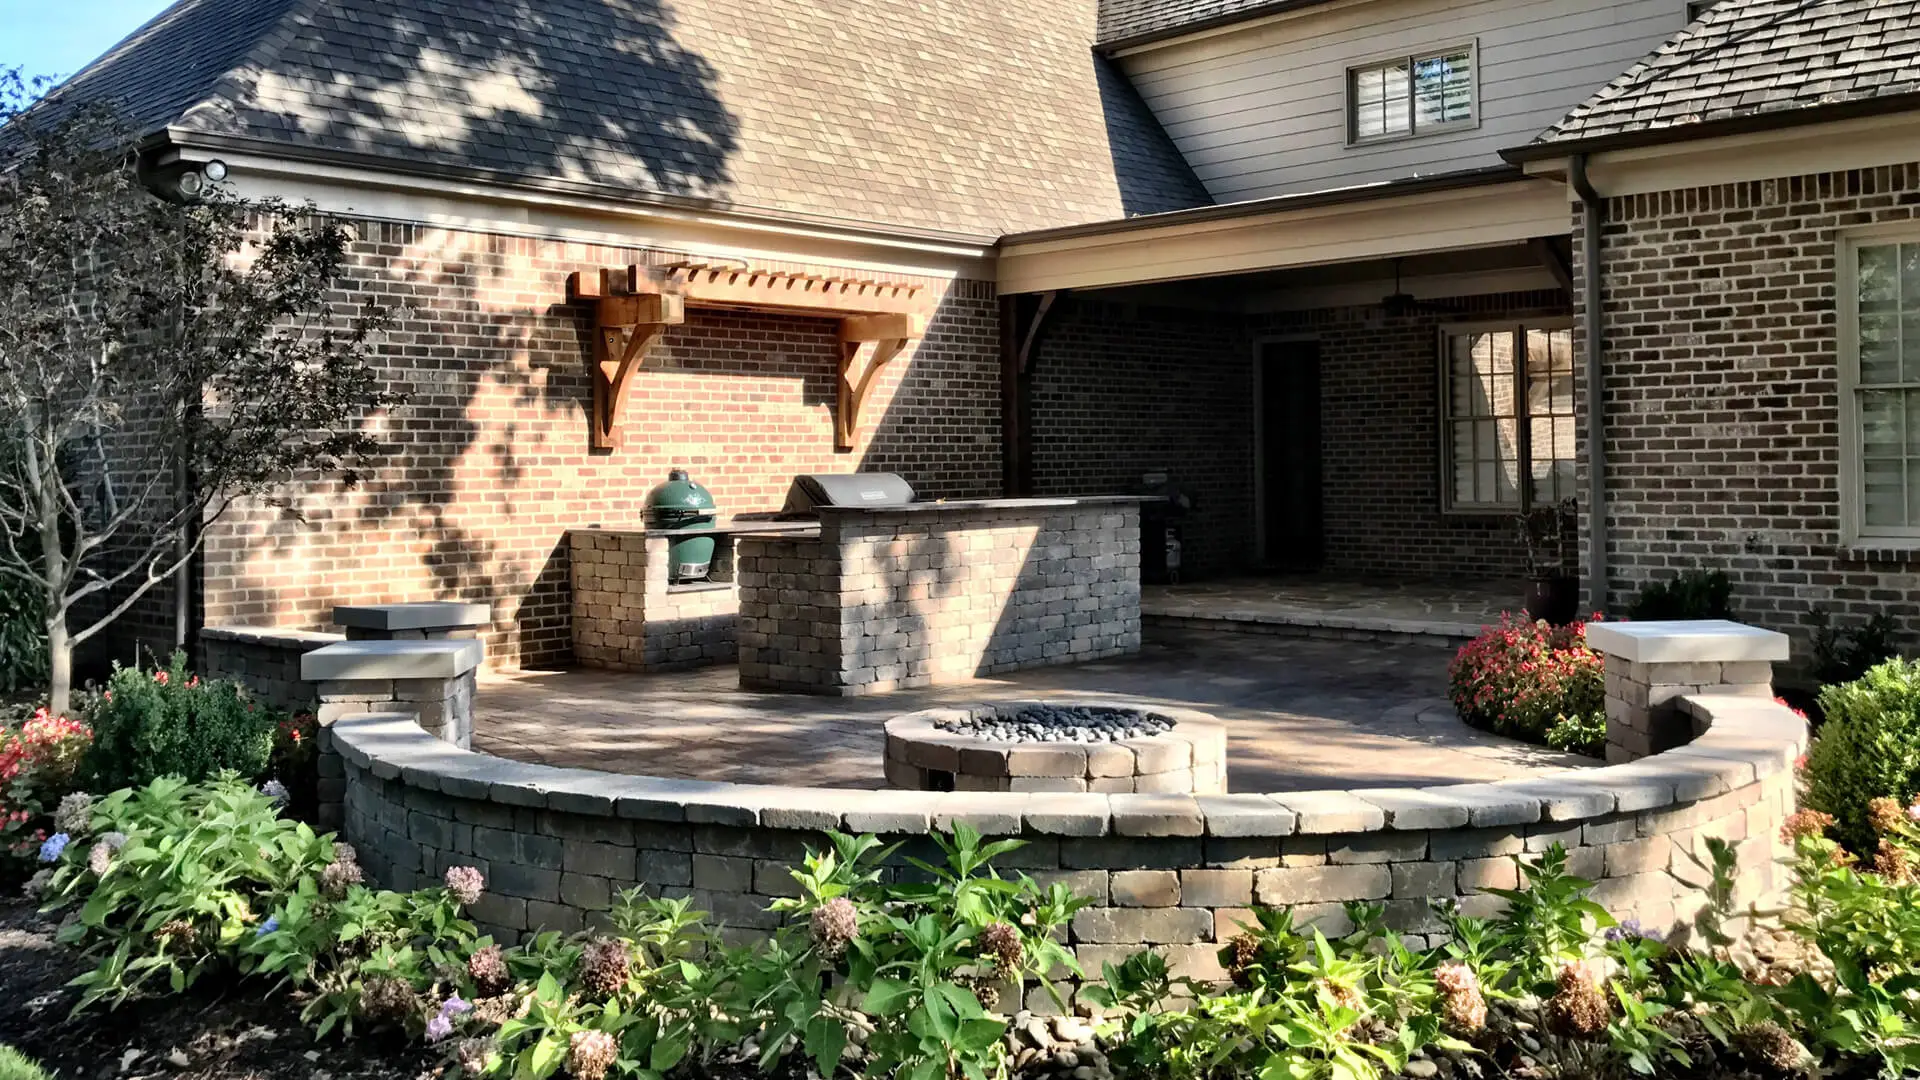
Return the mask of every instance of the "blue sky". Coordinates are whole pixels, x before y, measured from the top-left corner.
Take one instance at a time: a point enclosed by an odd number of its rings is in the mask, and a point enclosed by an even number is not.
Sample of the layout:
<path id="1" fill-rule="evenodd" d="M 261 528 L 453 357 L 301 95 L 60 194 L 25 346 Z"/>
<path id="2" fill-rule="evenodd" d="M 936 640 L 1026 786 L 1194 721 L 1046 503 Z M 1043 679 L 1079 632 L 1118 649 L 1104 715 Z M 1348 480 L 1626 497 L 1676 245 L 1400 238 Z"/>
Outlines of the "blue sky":
<path id="1" fill-rule="evenodd" d="M 25 75 L 70 75 L 169 5 L 167 0 L 0 0 L 0 69 L 20 67 Z"/>

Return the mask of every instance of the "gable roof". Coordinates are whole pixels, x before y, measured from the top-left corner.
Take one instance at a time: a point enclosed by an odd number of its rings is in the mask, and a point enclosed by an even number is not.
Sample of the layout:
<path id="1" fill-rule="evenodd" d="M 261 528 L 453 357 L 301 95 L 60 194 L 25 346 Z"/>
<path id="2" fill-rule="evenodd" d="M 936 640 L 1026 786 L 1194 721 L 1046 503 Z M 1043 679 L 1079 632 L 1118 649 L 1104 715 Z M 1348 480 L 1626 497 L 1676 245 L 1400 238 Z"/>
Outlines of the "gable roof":
<path id="1" fill-rule="evenodd" d="M 1292 9 L 1312 6 L 1330 0 L 1101 0 L 1096 44 L 1104 50 L 1139 44 Z"/>
<path id="2" fill-rule="evenodd" d="M 1920 4 L 1916 0 L 1725 0 L 1576 108 L 1524 148 L 1507 154 L 1514 160 L 1565 152 L 1579 143 L 1640 141 L 1651 142 L 1691 134 L 1682 128 L 1739 121 L 1791 120 L 1795 111 L 1832 108 L 1920 107 L 1903 96 L 1920 92 Z"/>
<path id="3" fill-rule="evenodd" d="M 113 97 L 143 130 L 166 130 L 179 141 L 208 136 L 410 171 L 454 170 L 497 180 L 564 184 L 640 201 L 674 200 L 982 237 L 1209 203 L 1205 190 L 1121 73 L 1091 52 L 1098 0 L 1009 5 L 990 0 L 846 4 L 831 0 L 181 0 L 55 92 L 57 98 Z"/>

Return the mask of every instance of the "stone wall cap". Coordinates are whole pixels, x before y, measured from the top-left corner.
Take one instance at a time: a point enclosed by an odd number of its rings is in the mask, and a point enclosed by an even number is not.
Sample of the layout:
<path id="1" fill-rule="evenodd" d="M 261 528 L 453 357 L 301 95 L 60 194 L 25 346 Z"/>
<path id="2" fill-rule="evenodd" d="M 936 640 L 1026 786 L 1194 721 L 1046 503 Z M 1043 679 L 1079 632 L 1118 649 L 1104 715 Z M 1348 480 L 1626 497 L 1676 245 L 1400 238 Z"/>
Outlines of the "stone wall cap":
<path id="1" fill-rule="evenodd" d="M 479 666 L 483 653 L 481 643 L 474 639 L 431 639 L 427 640 L 370 640 L 337 642 L 307 653 L 301 658 L 301 679 L 308 681 L 341 681 L 454 678 L 472 671 Z"/>
<path id="2" fill-rule="evenodd" d="M 339 606 L 333 608 L 332 623 L 340 626 L 383 631 L 396 631 L 482 627 L 491 624 L 491 610 L 488 604 L 442 601 Z"/>
<path id="3" fill-rule="evenodd" d="M 224 641 L 249 644 L 258 644 L 310 650 L 345 641 L 344 635 L 338 633 L 284 628 L 241 625 L 202 627 L 197 633 L 202 641 Z"/>
<path id="4" fill-rule="evenodd" d="M 1769 661 L 1785 661 L 1789 654 L 1789 639 L 1785 634 L 1728 620 L 1711 619 L 1632 622 L 1597 622 L 1586 624 L 1586 644 L 1595 651 L 1638 663 L 1691 663 Z"/>

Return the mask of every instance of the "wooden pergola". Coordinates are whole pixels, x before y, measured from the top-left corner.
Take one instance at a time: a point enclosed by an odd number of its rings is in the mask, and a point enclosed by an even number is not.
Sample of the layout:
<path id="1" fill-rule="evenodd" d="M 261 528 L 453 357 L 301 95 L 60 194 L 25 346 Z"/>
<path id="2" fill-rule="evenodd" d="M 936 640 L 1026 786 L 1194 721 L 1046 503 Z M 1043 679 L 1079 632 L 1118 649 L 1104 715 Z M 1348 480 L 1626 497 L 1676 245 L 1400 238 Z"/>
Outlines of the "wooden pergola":
<path id="1" fill-rule="evenodd" d="M 570 274 L 568 285 L 570 302 L 595 304 L 596 326 L 590 419 L 591 446 L 604 451 L 618 446 L 628 381 L 669 326 L 684 322 L 686 307 L 709 307 L 839 319 L 839 355 L 836 378 L 835 447 L 848 452 L 855 444 L 862 408 L 884 366 L 927 330 L 930 301 L 923 286 L 849 277 L 804 274 L 698 262 L 682 262 L 659 266 L 632 265 Z"/>

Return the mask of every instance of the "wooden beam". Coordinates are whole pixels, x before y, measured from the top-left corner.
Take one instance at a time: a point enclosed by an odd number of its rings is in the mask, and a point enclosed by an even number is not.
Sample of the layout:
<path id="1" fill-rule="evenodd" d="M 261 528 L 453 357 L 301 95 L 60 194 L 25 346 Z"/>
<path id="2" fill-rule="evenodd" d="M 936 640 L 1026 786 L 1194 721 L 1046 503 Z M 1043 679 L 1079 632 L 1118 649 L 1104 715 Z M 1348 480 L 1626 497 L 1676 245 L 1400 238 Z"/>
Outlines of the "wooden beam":
<path id="1" fill-rule="evenodd" d="M 1044 325 L 1060 294 L 1060 290 L 1053 290 L 1040 294 L 1037 307 L 1030 321 L 1027 325 L 1019 347 L 1018 358 L 1019 370 L 1024 373 L 1030 370 L 1033 355 L 1037 347 Z"/>
<path id="2" fill-rule="evenodd" d="M 922 285 L 868 279 L 783 273 L 739 267 L 692 266 L 659 268 L 635 264 L 609 272 L 608 293 L 615 294 L 674 293 L 697 306 L 721 306 L 822 316 L 889 313 L 926 314 L 933 300 Z"/>
<path id="3" fill-rule="evenodd" d="M 627 384 L 653 346 L 663 337 L 667 326 L 684 322 L 684 305 L 680 297 L 668 295 L 644 296 L 604 296 L 596 304 L 595 356 L 590 371 L 592 394 L 590 405 L 590 447 L 595 450 L 608 452 L 621 444 L 621 422 L 627 396 Z"/>
<path id="4" fill-rule="evenodd" d="M 1576 293 L 1569 262 L 1551 238 L 1545 237 L 1534 237 L 1529 239 L 1528 245 L 1537 261 L 1548 270 L 1560 286 L 1571 297 Z"/>
<path id="5" fill-rule="evenodd" d="M 836 451 L 845 452 L 855 449 L 862 410 L 877 378 L 888 363 L 903 351 L 910 341 L 925 336 L 928 319 L 921 315 L 889 314 L 870 316 L 853 316 L 842 320 L 840 335 L 840 360 L 836 382 L 835 443 Z M 857 363 L 868 342 L 874 345 L 865 365 Z"/>

